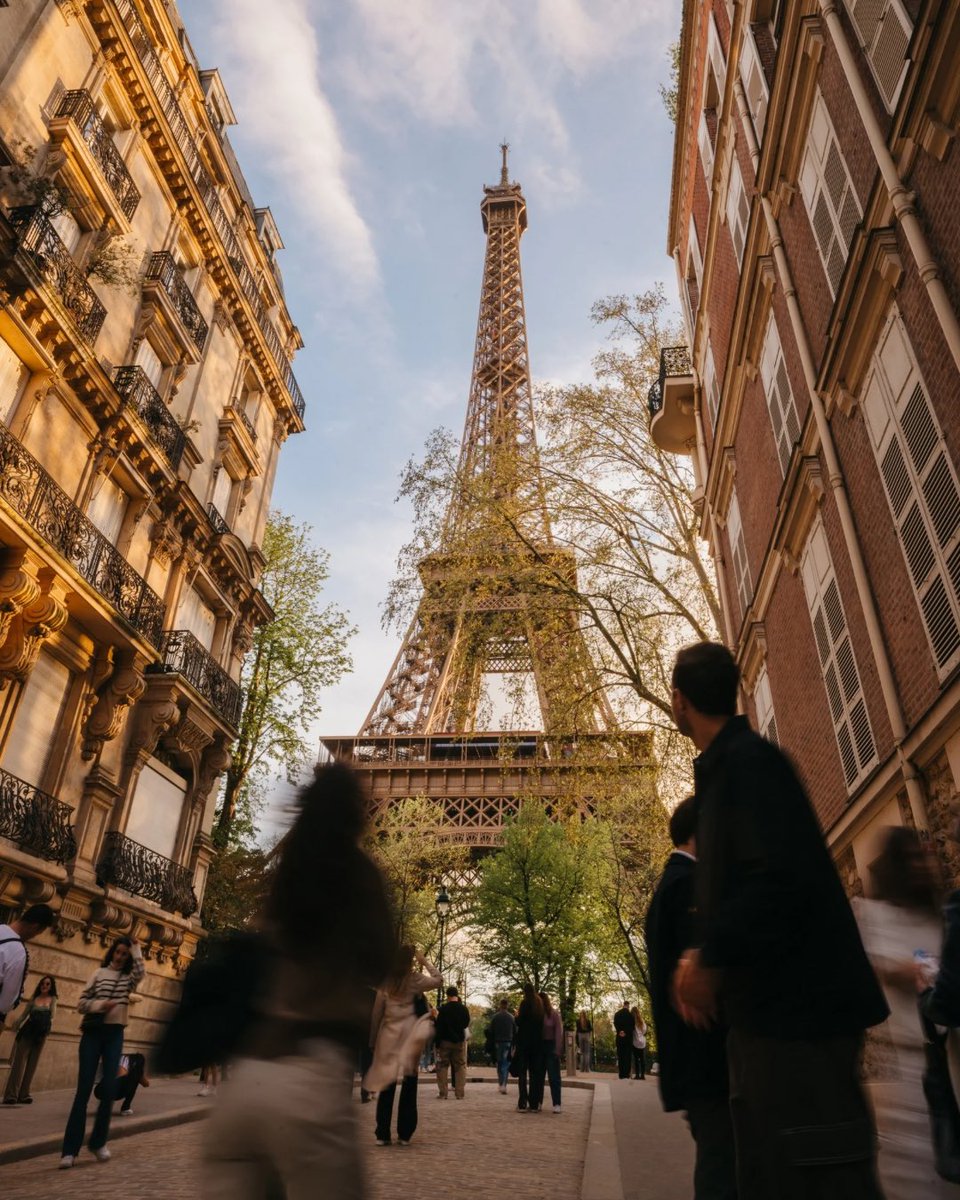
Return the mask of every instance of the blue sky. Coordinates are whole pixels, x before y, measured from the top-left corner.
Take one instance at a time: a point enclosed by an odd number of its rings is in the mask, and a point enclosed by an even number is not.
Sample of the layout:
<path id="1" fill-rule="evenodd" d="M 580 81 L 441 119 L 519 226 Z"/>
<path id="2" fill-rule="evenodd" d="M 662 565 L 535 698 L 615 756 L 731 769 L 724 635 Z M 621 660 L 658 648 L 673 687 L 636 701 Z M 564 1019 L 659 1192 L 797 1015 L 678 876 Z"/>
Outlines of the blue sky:
<path id="1" fill-rule="evenodd" d="M 287 248 L 279 255 L 289 307 L 306 343 L 294 367 L 307 401 L 307 432 L 286 442 L 274 492 L 275 505 L 314 525 L 316 541 L 333 555 L 328 595 L 348 609 L 361 630 L 353 645 L 356 672 L 326 696 L 315 733 L 356 732 L 393 659 L 398 638 L 380 629 L 379 608 L 410 518 L 394 501 L 400 469 L 439 423 L 460 431 L 468 392 L 484 243 L 479 213 L 482 185 L 499 180 L 499 141 L 511 142 L 510 173 L 525 189 L 530 221 L 522 249 L 533 381 L 583 381 L 603 336 L 588 321 L 591 302 L 607 293 L 640 291 L 659 278 L 674 295 L 674 273 L 665 248 L 673 132 L 657 90 L 668 74 L 667 48 L 679 28 L 679 0 L 369 0 L 179 0 L 187 31 L 203 67 L 219 67 L 239 121 L 230 134 L 256 203 L 272 209 Z"/>

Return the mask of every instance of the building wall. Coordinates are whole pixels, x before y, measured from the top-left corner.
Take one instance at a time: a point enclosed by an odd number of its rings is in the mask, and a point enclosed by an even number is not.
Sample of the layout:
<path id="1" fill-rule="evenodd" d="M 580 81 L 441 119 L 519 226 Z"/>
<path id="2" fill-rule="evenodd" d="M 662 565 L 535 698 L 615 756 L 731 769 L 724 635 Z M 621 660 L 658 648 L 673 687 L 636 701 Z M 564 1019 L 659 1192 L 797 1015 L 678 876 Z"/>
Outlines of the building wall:
<path id="1" fill-rule="evenodd" d="M 10 919 L 29 902 L 47 901 L 59 912 L 56 926 L 31 946 L 29 992 L 42 972 L 55 975 L 62 999 L 35 1086 L 61 1086 L 75 1072 L 76 998 L 115 935 L 137 934 L 149 969 L 131 1014 L 128 1045 L 147 1047 L 168 1014 L 201 932 L 197 915 L 212 855 L 213 798 L 237 730 L 240 668 L 255 626 L 272 616 L 257 587 L 264 560 L 260 548 L 280 446 L 303 427 L 303 402 L 289 364 L 301 341 L 284 304 L 267 210 L 254 210 L 223 131 L 233 116 L 217 72 L 200 71 L 173 3 L 34 1 L 0 9 L 0 719 L 0 919 Z M 13 1049 L 10 1032 L 0 1035 L 0 1077 Z"/>
<path id="2" fill-rule="evenodd" d="M 886 823 L 907 821 L 929 827 L 949 882 L 958 880 L 958 857 L 946 837 L 960 783 L 960 757 L 953 745 L 960 722 L 960 651 L 939 671 L 862 410 L 871 361 L 895 306 L 919 369 L 947 458 L 954 468 L 960 463 L 960 416 L 956 404 L 960 350 L 951 319 L 938 319 L 914 243 L 867 131 L 873 121 L 919 217 L 919 228 L 954 313 L 958 300 L 960 241 L 955 209 L 960 166 L 953 144 L 960 114 L 958 15 L 950 5 L 930 1 L 915 7 L 902 82 L 888 107 L 845 7 L 835 21 L 813 0 L 713 2 L 712 11 L 725 59 L 723 95 L 717 106 L 712 202 L 708 200 L 699 140 L 701 112 L 710 101 L 710 6 L 684 5 L 677 131 L 667 249 L 684 271 L 692 215 L 703 257 L 699 304 L 687 311 L 692 370 L 663 395 L 690 402 L 688 451 L 699 454 L 704 497 L 703 523 L 734 618 L 731 640 L 743 668 L 747 711 L 758 718 L 752 691 L 761 671 L 769 680 L 779 739 L 796 761 L 851 889 L 866 887 L 878 830 Z M 825 530 L 876 752 L 869 766 L 845 780 L 825 678 L 801 576 L 803 557 L 817 523 Z M 804 166 L 817 94 L 822 96 L 857 206 L 834 225 L 839 255 L 833 289 L 821 258 L 819 236 L 804 199 Z M 773 313 L 797 415 L 797 433 L 784 474 L 778 457 L 761 369 L 764 331 Z M 749 203 L 743 262 L 738 264 L 725 202 L 733 162 L 741 171 Z M 752 586 L 748 612 L 739 611 L 728 515 L 736 494 Z M 710 342 L 722 393 L 716 430 L 707 410 L 704 364 Z M 943 530 L 954 529 L 947 484 L 937 492 L 930 482 L 927 506 Z M 751 36 L 762 72 L 762 89 L 739 63 L 749 64 Z M 833 156 L 825 189 L 844 186 Z M 699 407 L 705 445 L 697 451 L 693 410 Z M 879 637 L 869 633 L 870 596 L 877 610 Z M 888 29 L 906 10 L 885 6 Z"/>

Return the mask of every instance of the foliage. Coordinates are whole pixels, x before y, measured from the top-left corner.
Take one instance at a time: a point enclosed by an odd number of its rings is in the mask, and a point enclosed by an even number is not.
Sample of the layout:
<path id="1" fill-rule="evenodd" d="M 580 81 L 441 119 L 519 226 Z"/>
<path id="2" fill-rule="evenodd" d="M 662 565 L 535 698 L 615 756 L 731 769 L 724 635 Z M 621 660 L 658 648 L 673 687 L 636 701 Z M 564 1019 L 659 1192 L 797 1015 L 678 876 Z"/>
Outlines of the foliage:
<path id="1" fill-rule="evenodd" d="M 38 206 L 50 220 L 72 207 L 70 197 L 66 189 L 42 172 L 38 154 L 38 148 L 19 138 L 14 138 L 8 143 L 12 160 L 3 170 L 5 188 L 9 193 L 9 205 Z"/>
<path id="2" fill-rule="evenodd" d="M 121 235 L 108 235 L 101 238 L 97 247 L 87 265 L 87 275 L 96 279 L 108 286 L 120 289 L 131 295 L 137 294 L 140 284 L 140 267 L 142 255 L 135 245 Z"/>
<path id="3" fill-rule="evenodd" d="M 268 891 L 270 875 L 268 856 L 261 847 L 233 844 L 221 849 L 212 862 L 204 896 L 202 915 L 204 927 L 212 933 L 222 933 L 245 927 L 260 909 Z"/>
<path id="4" fill-rule="evenodd" d="M 669 83 L 665 84 L 659 84 L 658 89 L 665 110 L 672 123 L 676 125 L 678 113 L 679 79 L 680 66 L 681 44 L 679 39 L 668 46 L 667 53 L 670 63 Z"/>
<path id="5" fill-rule="evenodd" d="M 259 586 L 273 612 L 274 620 L 255 629 L 252 650 L 242 667 L 241 682 L 245 696 L 238 737 L 227 774 L 214 837 L 219 847 L 238 844 L 252 835 L 265 783 L 272 776 L 297 783 L 310 750 L 305 735 L 320 711 L 321 690 L 337 682 L 352 666 L 346 645 L 355 631 L 345 613 L 333 603 L 321 607 L 320 596 L 329 572 L 329 555 L 311 544 L 309 523 L 296 524 L 291 517 L 275 510 L 267 521 L 262 550 L 266 562 Z"/>

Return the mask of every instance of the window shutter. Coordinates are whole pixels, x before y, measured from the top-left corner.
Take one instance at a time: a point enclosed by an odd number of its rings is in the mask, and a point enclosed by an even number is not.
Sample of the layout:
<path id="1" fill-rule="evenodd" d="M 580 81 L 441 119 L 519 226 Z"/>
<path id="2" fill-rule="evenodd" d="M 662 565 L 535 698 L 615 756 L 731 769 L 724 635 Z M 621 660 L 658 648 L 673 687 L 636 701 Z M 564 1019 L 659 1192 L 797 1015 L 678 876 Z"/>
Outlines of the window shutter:
<path id="1" fill-rule="evenodd" d="M 64 707 L 72 679 L 70 670 L 50 654 L 41 651 L 19 699 L 1 765 L 6 771 L 36 787 L 41 787 L 52 748 L 52 742 L 60 726 Z"/>
<path id="2" fill-rule="evenodd" d="M 714 358 L 711 345 L 708 338 L 704 359 L 704 388 L 712 429 L 715 430 L 717 426 L 720 399 L 719 382 L 717 378 Z"/>
<path id="3" fill-rule="evenodd" d="M 135 364 L 141 367 L 154 387 L 159 389 L 163 368 L 163 364 L 151 345 L 147 340 L 143 339 L 140 343 L 135 358 Z"/>
<path id="4" fill-rule="evenodd" d="M 727 528 L 734 571 L 734 577 L 740 608 L 741 621 L 744 618 L 751 602 L 753 593 L 740 512 L 735 490 L 732 493 L 727 518 Z"/>
<path id="5" fill-rule="evenodd" d="M 720 108 L 725 88 L 725 79 L 726 63 L 717 28 L 715 17 L 711 14 L 708 30 L 708 52 L 719 92 L 718 109 Z"/>
<path id="6" fill-rule="evenodd" d="M 116 545 L 126 511 L 129 498 L 121 488 L 109 478 L 103 478 L 98 481 L 96 492 L 91 499 L 87 509 L 87 516 L 112 545 Z"/>
<path id="7" fill-rule="evenodd" d="M 749 219 L 750 203 L 746 194 L 738 162 L 735 152 L 731 161 L 730 178 L 728 189 L 726 214 L 738 264 L 742 265 Z"/>
<path id="8" fill-rule="evenodd" d="M 20 396 L 23 386 L 30 374 L 30 370 L 4 340 L 0 339 L 0 421 L 7 422 Z"/>
<path id="9" fill-rule="evenodd" d="M 741 46 L 740 75 L 758 144 L 762 142 L 768 99 L 768 90 L 752 31 L 749 27 L 745 30 Z"/>
<path id="10" fill-rule="evenodd" d="M 888 111 L 894 110 L 907 65 L 906 56 L 912 32 L 912 25 L 909 15 L 898 0 L 848 0 L 848 10 Z"/>
<path id="11" fill-rule="evenodd" d="M 773 705 L 771 689 L 766 664 L 762 663 L 756 679 L 753 693 L 757 716 L 757 724 L 759 733 L 779 746 L 779 737 Z"/>
<path id="12" fill-rule="evenodd" d="M 862 403 L 866 424 L 901 547 L 936 664 L 942 675 L 956 664 L 960 648 L 960 486 L 898 314 L 894 313 L 875 352 Z"/>
<path id="13" fill-rule="evenodd" d="M 862 215 L 860 206 L 821 93 L 817 90 L 800 177 L 800 186 L 832 294 L 836 296 L 852 238 Z"/>
<path id="14" fill-rule="evenodd" d="M 711 191 L 714 165 L 714 153 L 713 144 L 708 126 L 705 112 L 701 112 L 698 134 L 698 142 L 708 193 Z"/>
<path id="15" fill-rule="evenodd" d="M 125 835 L 168 859 L 173 856 L 186 794 L 186 782 L 158 760 L 150 758 L 144 765 L 138 779 L 125 831 Z"/>
<path id="16" fill-rule="evenodd" d="M 809 536 L 802 560 L 801 573 L 845 782 L 849 790 L 863 777 L 876 760 L 876 750 L 859 674 L 822 521 L 818 518 Z"/>
<path id="17" fill-rule="evenodd" d="M 799 439 L 800 427 L 798 414 L 783 356 L 782 347 L 772 312 L 767 327 L 761 361 L 761 377 L 770 416 L 782 474 L 786 472 L 794 446 Z"/>
<path id="18" fill-rule="evenodd" d="M 216 615 L 194 588 L 186 587 L 180 600 L 176 628 L 189 630 L 208 651 L 211 647 L 216 625 Z"/>

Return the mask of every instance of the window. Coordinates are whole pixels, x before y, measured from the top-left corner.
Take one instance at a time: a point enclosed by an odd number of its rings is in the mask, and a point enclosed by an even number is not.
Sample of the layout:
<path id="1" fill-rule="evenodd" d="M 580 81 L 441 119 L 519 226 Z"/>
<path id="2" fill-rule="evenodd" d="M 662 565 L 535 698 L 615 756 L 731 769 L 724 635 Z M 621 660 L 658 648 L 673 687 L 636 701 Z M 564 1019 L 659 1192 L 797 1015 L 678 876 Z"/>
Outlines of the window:
<path id="1" fill-rule="evenodd" d="M 800 177 L 800 187 L 832 294 L 836 295 L 846 262 L 850 244 L 862 213 L 822 95 L 817 89 Z"/>
<path id="2" fill-rule="evenodd" d="M 134 363 L 142 368 L 145 374 L 155 389 L 159 391 L 164 365 L 151 344 L 144 338 L 140 343 L 135 356 Z"/>
<path id="3" fill-rule="evenodd" d="M 716 430 L 718 418 L 720 397 L 719 383 L 717 378 L 712 347 L 708 338 L 704 358 L 704 376 L 703 385 L 708 409 L 713 430 Z"/>
<path id="4" fill-rule="evenodd" d="M 72 678 L 70 670 L 49 653 L 41 651 L 22 691 L 7 741 L 2 763 L 3 769 L 34 786 L 41 787 L 52 750 L 52 742 L 59 730 Z"/>
<path id="5" fill-rule="evenodd" d="M 79 224 L 72 214 L 64 209 L 53 217 L 50 223 L 60 238 L 69 254 L 73 255 L 80 243 L 82 232 Z"/>
<path id="6" fill-rule="evenodd" d="M 859 673 L 822 521 L 818 518 L 810 533 L 801 564 L 801 573 L 846 785 L 850 790 L 875 762 L 877 755 Z"/>
<path id="7" fill-rule="evenodd" d="M 752 30 L 747 26 L 742 41 L 739 68 L 744 92 L 758 144 L 762 144 L 768 100 L 768 89 Z"/>
<path id="8" fill-rule="evenodd" d="M 0 338 L 0 422 L 7 422 L 14 410 L 30 373 L 29 368 L 9 346 Z"/>
<path id="9" fill-rule="evenodd" d="M 728 188 L 726 214 L 738 264 L 742 265 L 750 213 L 750 202 L 745 190 L 738 160 L 734 151 L 731 162 L 730 177 Z"/>
<path id="10" fill-rule="evenodd" d="M 746 551 L 739 507 L 735 490 L 732 493 L 727 516 L 727 530 L 733 563 L 735 584 L 739 601 L 741 620 L 744 618 L 753 596 L 752 584 Z"/>
<path id="11" fill-rule="evenodd" d="M 911 21 L 899 0 L 847 0 L 846 6 L 887 108 L 892 112 L 898 98 L 907 66 L 906 56 L 912 32 Z"/>
<path id="12" fill-rule="evenodd" d="M 176 625 L 177 629 L 185 629 L 192 633 L 207 650 L 211 648 L 216 627 L 216 614 L 205 602 L 202 596 L 192 587 L 185 587 L 180 600 Z"/>
<path id="13" fill-rule="evenodd" d="M 862 408 L 902 550 L 934 657 L 941 675 L 956 663 L 960 646 L 960 486 L 898 312 L 894 309 L 875 351 L 863 393 Z"/>
<path id="14" fill-rule="evenodd" d="M 147 761 L 139 775 L 126 826 L 125 835 L 168 859 L 173 857 L 186 793 L 186 781 L 157 759 L 152 758 Z"/>
<path id="15" fill-rule="evenodd" d="M 754 687 L 753 696 L 755 704 L 758 730 L 762 736 L 779 746 L 779 736 L 773 707 L 772 696 L 766 664 L 762 663 Z"/>
<path id="16" fill-rule="evenodd" d="M 711 13 L 708 29 L 708 52 L 710 64 L 718 92 L 717 101 L 717 107 L 721 107 L 725 86 L 725 77 L 726 63 L 717 28 L 715 16 Z"/>
<path id="17" fill-rule="evenodd" d="M 87 507 L 87 516 L 112 545 L 116 545 L 121 530 L 129 499 L 127 493 L 111 479 L 100 477 L 95 484 L 95 490 Z"/>
<path id="18" fill-rule="evenodd" d="M 234 482 L 225 466 L 221 466 L 217 475 L 211 502 L 219 514 L 226 520 L 229 515 L 229 508 Z"/>
<path id="19" fill-rule="evenodd" d="M 799 419 L 785 364 L 775 319 L 771 312 L 768 324 L 761 358 L 760 373 L 769 411 L 782 474 L 785 474 L 794 447 L 800 436 Z"/>
<path id="20" fill-rule="evenodd" d="M 701 113 L 698 134 L 698 142 L 708 193 L 711 193 L 714 163 L 714 147 L 713 140 L 708 123 L 706 110 Z"/>
<path id="21" fill-rule="evenodd" d="M 702 261 L 695 223 L 691 215 L 688 240 L 686 279 L 687 304 L 689 312 L 691 335 L 695 326 L 698 307 L 702 276 Z"/>

